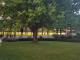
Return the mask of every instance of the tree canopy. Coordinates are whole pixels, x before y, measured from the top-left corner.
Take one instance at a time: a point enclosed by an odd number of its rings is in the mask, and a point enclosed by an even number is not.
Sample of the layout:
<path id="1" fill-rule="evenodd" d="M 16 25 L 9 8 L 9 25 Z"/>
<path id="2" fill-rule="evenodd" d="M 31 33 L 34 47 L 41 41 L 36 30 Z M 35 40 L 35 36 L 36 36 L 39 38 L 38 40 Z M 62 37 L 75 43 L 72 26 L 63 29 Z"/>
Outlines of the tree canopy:
<path id="1" fill-rule="evenodd" d="M 75 26 L 73 25 L 78 26 L 76 25 L 78 23 L 77 21 L 79 21 L 79 19 L 75 19 L 77 18 L 75 17 L 80 15 L 79 10 L 80 12 L 80 0 L 0 0 L 1 4 L 0 2 L 0 16 L 3 18 L 4 22 L 3 24 L 2 21 L 0 21 L 1 25 L 0 23 L 0 28 L 5 25 L 6 26 L 14 31 L 16 30 L 17 31 L 21 29 L 29 27 L 30 29 L 33 33 L 34 40 L 36 41 L 37 36 L 37 32 L 39 28 L 43 27 L 50 28 L 56 28 L 60 29 L 64 28 L 69 25 L 73 27 Z M 75 21 L 73 21 L 74 19 Z M 74 23 L 76 22 L 77 22 L 77 23 Z"/>

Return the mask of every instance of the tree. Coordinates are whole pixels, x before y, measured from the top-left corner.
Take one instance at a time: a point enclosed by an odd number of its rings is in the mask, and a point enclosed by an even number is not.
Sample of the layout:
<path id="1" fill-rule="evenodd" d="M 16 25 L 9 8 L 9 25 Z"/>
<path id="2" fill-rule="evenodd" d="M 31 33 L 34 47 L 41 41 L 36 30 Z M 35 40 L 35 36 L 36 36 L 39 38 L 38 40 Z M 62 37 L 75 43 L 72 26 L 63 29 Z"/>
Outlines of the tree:
<path id="1" fill-rule="evenodd" d="M 31 30 L 33 33 L 34 42 L 36 42 L 37 41 L 37 33 L 39 28 L 43 27 L 48 25 L 48 22 L 50 24 L 51 20 L 49 19 L 50 17 L 49 14 L 47 13 L 48 11 L 47 11 L 48 9 L 47 9 L 47 6 L 45 5 L 46 1 L 45 0 L 38 0 L 36 1 L 37 0 L 29 1 L 29 3 L 28 3 L 29 5 L 28 5 L 29 8 L 28 8 L 28 25 Z M 30 7 L 29 7 L 30 6 Z"/>
<path id="2" fill-rule="evenodd" d="M 3 14 L 4 17 L 2 18 L 8 17 L 8 15 L 11 19 L 12 20 L 8 21 L 10 23 L 6 26 L 8 26 L 8 28 L 14 26 L 16 26 L 16 30 L 19 26 L 19 29 L 24 30 L 22 29 L 26 26 L 30 28 L 33 33 L 33 37 L 35 42 L 37 41 L 37 32 L 39 28 L 44 27 L 49 27 L 51 24 L 51 22 L 52 24 L 54 19 L 50 18 L 52 17 L 51 14 L 51 13 L 55 16 L 54 14 L 55 10 L 55 3 L 54 2 L 52 3 L 49 2 L 48 4 L 47 0 L 18 0 L 20 1 L 15 0 L 17 1 L 11 0 L 6 1 L 8 0 L 3 0 L 5 1 L 7 5 L 5 7 L 5 11 L 4 9 L 5 13 L 6 14 Z M 10 24 L 11 21 L 12 24 Z M 23 31 L 22 32 L 23 34 Z"/>
<path id="3" fill-rule="evenodd" d="M 59 29 L 61 34 L 61 31 L 64 27 L 65 29 L 65 23 L 67 27 L 69 24 L 72 28 L 73 20 L 73 16 L 79 14 L 76 12 L 79 12 L 79 8 L 80 2 L 79 0 L 64 0 L 66 1 L 62 0 L 18 0 L 20 1 L 16 0 L 5 0 L 3 1 L 7 3 L 6 4 L 3 9 L 3 6 L 0 13 L 3 17 L 5 21 L 6 20 L 9 20 L 6 18 L 10 17 L 10 19 L 11 20 L 7 21 L 6 27 L 7 26 L 9 30 L 16 31 L 14 30 L 19 31 L 20 29 L 22 35 L 25 27 L 26 29 L 28 26 L 33 33 L 33 41 L 35 42 L 39 41 L 37 39 L 37 33 L 39 28 L 45 27 L 49 29 L 50 28 L 56 28 L 57 30 L 57 34 Z M 16 29 L 11 28 L 13 27 Z"/>
<path id="4" fill-rule="evenodd" d="M 67 0 L 64 2 L 65 12 L 65 17 L 66 27 L 70 27 L 70 31 L 72 34 L 72 29 L 74 29 L 75 24 L 74 23 L 76 19 L 74 18 L 78 18 L 74 16 L 76 16 L 80 13 L 79 12 L 80 7 L 79 9 L 80 5 L 80 1 L 78 0 Z"/>

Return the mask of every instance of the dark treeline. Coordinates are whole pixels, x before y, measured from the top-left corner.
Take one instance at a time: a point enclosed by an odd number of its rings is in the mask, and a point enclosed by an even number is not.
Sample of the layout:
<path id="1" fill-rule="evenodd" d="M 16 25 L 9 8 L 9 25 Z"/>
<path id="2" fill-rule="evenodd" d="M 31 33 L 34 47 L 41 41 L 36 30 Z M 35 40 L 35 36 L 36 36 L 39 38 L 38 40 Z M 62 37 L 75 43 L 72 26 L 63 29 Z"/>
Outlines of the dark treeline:
<path id="1" fill-rule="evenodd" d="M 37 41 L 37 37 L 38 29 L 41 28 L 46 27 L 48 29 L 56 29 L 57 34 L 59 30 L 61 34 L 61 32 L 62 30 L 68 28 L 69 28 L 72 33 L 72 31 L 73 29 L 77 31 L 79 31 L 80 26 L 79 21 L 80 23 L 79 17 L 80 19 L 79 15 L 80 17 L 80 0 L 0 0 L 0 31 L 2 31 L 4 35 L 4 31 L 8 31 L 9 32 L 13 31 L 14 33 L 18 31 L 21 31 L 22 35 L 24 30 L 25 31 L 28 27 L 33 34 L 33 38 L 34 36 L 33 41 L 35 42 Z"/>

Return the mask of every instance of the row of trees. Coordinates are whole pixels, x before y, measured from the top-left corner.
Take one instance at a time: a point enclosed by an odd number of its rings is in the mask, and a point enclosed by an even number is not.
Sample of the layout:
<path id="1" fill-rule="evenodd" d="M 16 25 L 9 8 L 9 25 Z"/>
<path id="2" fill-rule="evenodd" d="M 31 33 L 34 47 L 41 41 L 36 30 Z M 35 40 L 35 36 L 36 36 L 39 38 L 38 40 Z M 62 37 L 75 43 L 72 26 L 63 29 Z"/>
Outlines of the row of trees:
<path id="1" fill-rule="evenodd" d="M 75 29 L 77 25 L 80 25 L 76 23 L 80 22 L 79 21 L 78 17 L 76 20 L 76 16 L 79 16 L 80 5 L 80 1 L 78 0 L 4 0 L 0 1 L 1 2 L 4 4 L 0 4 L 0 17 L 2 17 L 1 21 L 0 22 L 0 30 L 5 31 L 3 30 L 8 31 L 12 31 L 16 32 L 17 31 L 21 31 L 23 33 L 25 27 L 26 30 L 27 26 L 33 33 L 33 37 L 34 37 L 33 41 L 36 42 L 37 40 L 37 33 L 39 28 L 45 27 L 49 29 L 53 29 L 56 28 L 56 32 L 58 32 L 59 29 L 60 31 L 65 28 L 69 26 L 72 30 L 73 26 Z"/>

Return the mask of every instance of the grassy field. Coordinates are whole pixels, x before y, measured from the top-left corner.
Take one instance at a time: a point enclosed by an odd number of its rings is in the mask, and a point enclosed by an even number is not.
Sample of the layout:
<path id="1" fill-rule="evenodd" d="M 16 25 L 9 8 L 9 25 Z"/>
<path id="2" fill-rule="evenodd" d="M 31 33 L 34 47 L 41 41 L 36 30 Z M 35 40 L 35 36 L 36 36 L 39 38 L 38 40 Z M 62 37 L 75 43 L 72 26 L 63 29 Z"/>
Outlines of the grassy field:
<path id="1" fill-rule="evenodd" d="M 33 43 L 29 41 L 24 41 L 26 42 L 4 42 L 1 44 L 0 45 L 0 60 L 80 60 L 80 43 L 65 42 L 53 41 L 40 41 L 39 43 L 35 44 L 33 44 Z"/>

